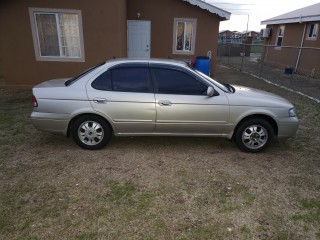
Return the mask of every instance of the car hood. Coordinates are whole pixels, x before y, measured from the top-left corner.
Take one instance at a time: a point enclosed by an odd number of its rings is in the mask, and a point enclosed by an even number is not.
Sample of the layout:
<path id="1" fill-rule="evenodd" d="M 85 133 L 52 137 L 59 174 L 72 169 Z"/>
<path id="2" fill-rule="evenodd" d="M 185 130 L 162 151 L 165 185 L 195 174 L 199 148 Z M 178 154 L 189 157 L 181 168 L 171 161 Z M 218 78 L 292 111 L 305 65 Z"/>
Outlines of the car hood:
<path id="1" fill-rule="evenodd" d="M 255 106 L 280 107 L 293 107 L 293 105 L 287 100 L 282 97 L 272 93 L 252 88 L 241 86 L 233 86 L 235 89 L 235 93 L 231 94 L 228 95 L 228 97 L 230 105 L 236 105 Z"/>

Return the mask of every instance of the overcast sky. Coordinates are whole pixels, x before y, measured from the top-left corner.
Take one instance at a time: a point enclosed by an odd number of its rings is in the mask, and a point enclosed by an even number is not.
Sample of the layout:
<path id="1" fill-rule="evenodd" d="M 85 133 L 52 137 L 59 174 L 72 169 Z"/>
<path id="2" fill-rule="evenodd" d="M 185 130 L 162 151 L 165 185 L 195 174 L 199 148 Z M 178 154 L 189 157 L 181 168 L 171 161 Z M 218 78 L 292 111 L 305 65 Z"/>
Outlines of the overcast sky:
<path id="1" fill-rule="evenodd" d="M 248 14 L 249 16 L 249 24 L 248 29 L 251 30 L 259 31 L 266 26 L 260 24 L 261 21 L 295 10 L 301 8 L 320 2 L 320 0 L 204 0 L 208 3 L 232 13 L 231 14 L 231 19 L 229 20 L 220 22 L 220 31 L 223 30 L 239 31 L 241 32 L 247 29 Z"/>

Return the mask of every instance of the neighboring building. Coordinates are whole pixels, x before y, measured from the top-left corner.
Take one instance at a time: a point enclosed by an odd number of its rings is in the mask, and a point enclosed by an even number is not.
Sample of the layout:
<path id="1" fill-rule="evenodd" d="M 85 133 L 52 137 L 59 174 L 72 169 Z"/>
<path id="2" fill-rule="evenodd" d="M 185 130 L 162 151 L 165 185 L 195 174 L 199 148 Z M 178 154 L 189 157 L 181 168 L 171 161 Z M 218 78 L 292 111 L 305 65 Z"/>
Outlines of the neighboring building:
<path id="1" fill-rule="evenodd" d="M 239 42 L 239 39 L 241 39 L 241 33 L 236 31 L 235 31 L 223 30 L 225 31 L 220 31 L 219 34 L 219 42 Z"/>
<path id="2" fill-rule="evenodd" d="M 260 37 L 260 33 L 255 31 L 244 31 L 239 35 L 243 36 L 241 37 L 244 38 L 244 39 L 248 37 L 252 37 L 254 39 L 259 39 Z"/>
<path id="3" fill-rule="evenodd" d="M 266 24 L 267 28 L 271 29 L 271 33 L 269 37 L 266 38 L 265 43 L 269 45 L 276 45 L 273 47 L 268 47 L 265 56 L 266 64 L 281 68 L 293 68 L 294 71 L 305 75 L 311 75 L 314 70 L 320 71 L 320 49 L 315 49 L 320 47 L 319 29 L 320 21 L 320 3 L 318 3 L 313 5 L 290 12 L 279 16 L 262 21 L 261 24 Z M 299 47 L 305 48 L 299 51 Z"/>
<path id="4" fill-rule="evenodd" d="M 212 68 L 216 57 L 219 22 L 230 18 L 230 13 L 198 0 L 79 0 L 58 1 L 52 0 L 40 0 L 18 1 L 2 0 L 0 4 L 0 27 L 2 31 L 0 42 L 0 63 L 6 85 L 17 87 L 30 87 L 38 83 L 52 78 L 71 77 L 90 67 L 113 57 L 130 57 L 188 59 L 192 59 L 200 55 L 206 55 L 208 51 L 212 52 Z"/>
<path id="5" fill-rule="evenodd" d="M 228 43 L 241 43 L 246 41 L 248 37 L 253 39 L 254 40 L 259 40 L 260 38 L 260 34 L 259 32 L 251 31 L 245 31 L 241 32 L 235 31 L 225 30 L 219 32 L 219 42 Z"/>

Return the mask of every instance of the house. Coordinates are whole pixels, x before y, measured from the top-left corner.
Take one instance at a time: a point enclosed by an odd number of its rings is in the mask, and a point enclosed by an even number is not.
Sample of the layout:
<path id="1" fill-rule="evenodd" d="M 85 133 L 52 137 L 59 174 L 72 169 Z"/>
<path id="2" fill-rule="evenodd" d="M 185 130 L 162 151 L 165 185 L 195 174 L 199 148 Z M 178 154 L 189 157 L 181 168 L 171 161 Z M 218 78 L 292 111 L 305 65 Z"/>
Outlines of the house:
<path id="1" fill-rule="evenodd" d="M 230 19 L 230 13 L 199 0 L 121 0 L 70 0 L 66 1 L 44 0 L 14 1 L 2 0 L 0 4 L 0 25 L 2 32 L 0 40 L 0 66 L 4 76 L 5 84 L 8 86 L 29 88 L 38 83 L 52 78 L 71 77 L 94 65 L 114 57 L 167 58 L 189 60 L 205 55 L 211 50 L 212 54 L 211 69 L 214 65 L 217 48 L 219 22 Z"/>
<path id="2" fill-rule="evenodd" d="M 320 71 L 320 39 L 319 35 L 320 15 L 320 3 L 318 3 L 313 5 L 306 7 L 272 18 L 262 21 L 261 24 L 266 24 L 267 30 L 265 36 L 265 43 L 274 46 L 266 48 L 265 59 L 266 64 L 283 69 L 290 68 L 294 71 L 304 75 L 311 75 L 315 70 Z"/>
<path id="3" fill-rule="evenodd" d="M 239 40 L 241 37 L 241 33 L 236 31 L 224 30 L 219 32 L 219 42 L 234 42 L 235 40 Z"/>
<path id="4" fill-rule="evenodd" d="M 260 33 L 255 31 L 244 31 L 241 33 L 241 37 L 245 39 L 245 38 L 250 37 L 252 37 L 254 39 L 259 39 L 260 35 Z"/>

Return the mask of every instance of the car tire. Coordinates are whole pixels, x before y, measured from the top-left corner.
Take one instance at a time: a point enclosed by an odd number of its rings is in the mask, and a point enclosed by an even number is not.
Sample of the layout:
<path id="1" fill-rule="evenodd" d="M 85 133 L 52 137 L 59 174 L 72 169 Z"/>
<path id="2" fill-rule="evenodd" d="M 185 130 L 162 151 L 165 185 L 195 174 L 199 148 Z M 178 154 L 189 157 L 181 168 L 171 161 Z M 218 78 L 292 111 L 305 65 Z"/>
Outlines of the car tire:
<path id="1" fill-rule="evenodd" d="M 261 151 L 265 149 L 269 145 L 270 145 L 274 138 L 274 130 L 271 124 L 267 121 L 263 119 L 249 119 L 239 124 L 236 130 L 234 138 L 235 142 L 239 149 L 245 152 L 256 153 Z"/>
<path id="2" fill-rule="evenodd" d="M 72 130 L 72 134 L 73 138 L 77 145 L 85 149 L 91 150 L 95 150 L 103 148 L 110 141 L 112 134 L 111 128 L 107 122 L 102 118 L 98 116 L 94 115 L 84 115 L 75 120 L 73 124 Z"/>

